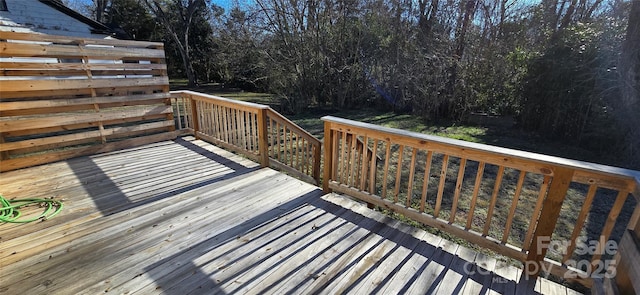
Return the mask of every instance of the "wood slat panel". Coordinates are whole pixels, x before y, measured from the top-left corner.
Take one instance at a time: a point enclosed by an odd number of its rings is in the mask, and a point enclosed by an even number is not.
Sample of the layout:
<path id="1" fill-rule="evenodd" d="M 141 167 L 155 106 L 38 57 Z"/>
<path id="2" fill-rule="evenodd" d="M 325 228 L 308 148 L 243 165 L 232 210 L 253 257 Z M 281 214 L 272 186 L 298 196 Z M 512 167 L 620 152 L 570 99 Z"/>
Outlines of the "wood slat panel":
<path id="1" fill-rule="evenodd" d="M 134 58 L 146 60 L 151 59 L 160 59 L 164 58 L 164 50 L 158 49 L 136 48 L 107 47 L 89 46 L 78 46 L 39 44 L 13 43 L 4 42 L 0 44 L 0 57 L 36 57 L 75 58 L 88 57 L 93 59 L 114 60 L 121 60 L 125 58 L 132 59 Z"/>
<path id="2" fill-rule="evenodd" d="M 51 91 L 77 89 L 98 88 L 115 88 L 124 87 L 147 86 L 153 86 L 168 85 L 169 81 L 167 76 L 162 77 L 138 78 L 116 78 L 94 79 L 78 79 L 42 80 L 7 80 L 1 81 L 1 85 L 3 92 L 3 97 L 5 93 L 10 97 L 12 92 L 39 91 Z"/>
<path id="3" fill-rule="evenodd" d="M 159 134 L 129 139 L 121 141 L 107 143 L 93 146 L 61 151 L 55 151 L 44 154 L 19 158 L 4 160 L 0 163 L 0 172 L 8 171 L 32 166 L 88 155 L 113 151 L 126 148 L 162 141 L 175 139 L 181 131 L 175 131 L 173 132 L 167 132 Z"/>
<path id="4" fill-rule="evenodd" d="M 52 35 L 33 33 L 26 33 L 2 31 L 0 34 L 0 39 L 9 40 L 38 41 L 36 42 L 53 42 L 59 44 L 63 44 L 76 45 L 81 43 L 84 44 L 103 45 L 138 48 L 163 48 L 165 44 L 158 42 L 137 41 L 129 40 L 107 39 L 90 39 L 77 37 Z"/>
<path id="5" fill-rule="evenodd" d="M 132 103 L 138 101 L 148 101 L 166 99 L 170 97 L 170 94 L 166 93 L 157 93 L 153 94 L 146 94 L 123 96 L 109 96 L 85 98 L 59 99 L 41 100 L 26 101 L 4 102 L 0 102 L 0 111 L 3 116 L 9 116 L 4 112 L 19 110 L 41 109 L 59 107 L 63 107 L 84 105 L 103 104 L 126 103 Z"/>
<path id="6" fill-rule="evenodd" d="M 56 90 L 53 97 L 54 99 L 69 98 L 92 97 L 92 90 L 96 92 L 96 96 L 122 96 L 134 94 L 139 94 L 143 93 L 148 94 L 161 92 L 165 92 L 168 85 L 142 86 L 133 85 L 127 86 L 123 86 L 116 88 L 109 87 L 88 89 L 89 88 L 77 89 L 62 89 Z M 51 91 L 44 90 L 34 91 L 7 92 L 3 92 L 0 101 L 22 101 L 46 99 L 51 99 L 52 95 Z"/>
<path id="7" fill-rule="evenodd" d="M 3 134 L 8 137 L 15 137 L 41 135 L 45 136 L 49 133 L 53 133 L 72 130 L 81 129 L 92 128 L 96 127 L 95 122 L 87 122 L 89 123 L 74 124 L 61 126 L 57 126 L 38 129 L 21 130 L 17 131 L 7 132 Z M 138 117 L 122 118 L 111 120 L 106 120 L 102 121 L 103 125 L 104 126 L 120 124 L 132 124 L 136 122 L 154 120 L 165 120 L 168 114 L 164 113 L 160 113 L 162 114 L 148 115 Z"/>
<path id="8" fill-rule="evenodd" d="M 0 87 L 2 91 L 0 102 L 0 149 L 3 171 L 119 148 L 126 146 L 146 143 L 150 141 L 174 138 L 185 131 L 173 132 L 175 129 L 164 56 L 163 43 L 93 39 L 5 32 L 0 32 L 0 57 L 19 58 L 15 61 L 7 60 L 0 62 Z"/>
<path id="9" fill-rule="evenodd" d="M 96 63 L 92 62 L 87 64 L 83 63 L 68 63 L 60 62 L 56 63 L 48 62 L 14 62 L 0 61 L 0 68 L 4 71 L 15 71 L 19 73 L 23 71 L 51 71 L 52 73 L 58 71 L 82 71 L 81 75 L 86 74 L 85 70 L 98 71 L 129 71 L 152 70 L 167 70 L 166 64 L 131 63 Z"/>
<path id="10" fill-rule="evenodd" d="M 80 140 L 99 137 L 102 135 L 108 136 L 123 133 L 168 127 L 173 126 L 173 122 L 169 121 L 163 121 L 159 122 L 149 123 L 124 127 L 108 128 L 103 131 L 93 131 L 69 134 L 65 135 L 53 136 L 35 139 L 26 140 L 15 142 L 0 143 L 0 151 L 6 151 L 41 146 L 49 145 L 58 143 L 73 142 Z"/>
<path id="11" fill-rule="evenodd" d="M 132 78 L 136 76 L 158 76 L 163 74 L 165 70 L 155 70 L 142 68 L 140 69 L 124 69 L 98 70 L 90 68 L 84 70 L 6 70 L 8 69 L 1 70 L 2 76 L 10 76 L 15 79 L 19 79 L 22 77 L 51 77 L 74 76 L 83 76 L 87 74 L 87 71 L 90 71 L 93 77 L 96 78 L 104 77 L 109 78 L 116 76 L 131 76 L 127 78 Z"/>
<path id="12" fill-rule="evenodd" d="M 129 118 L 142 117 L 149 115 L 166 114 L 174 112 L 170 106 L 163 105 L 159 106 L 137 107 L 130 110 L 126 110 L 110 112 L 96 113 L 89 113 L 64 116 L 51 116 L 42 118 L 15 120 L 4 120 L 0 121 L 0 132 L 7 132 L 23 130 L 45 128 L 53 126 L 61 126 L 86 123 L 112 120 Z"/>

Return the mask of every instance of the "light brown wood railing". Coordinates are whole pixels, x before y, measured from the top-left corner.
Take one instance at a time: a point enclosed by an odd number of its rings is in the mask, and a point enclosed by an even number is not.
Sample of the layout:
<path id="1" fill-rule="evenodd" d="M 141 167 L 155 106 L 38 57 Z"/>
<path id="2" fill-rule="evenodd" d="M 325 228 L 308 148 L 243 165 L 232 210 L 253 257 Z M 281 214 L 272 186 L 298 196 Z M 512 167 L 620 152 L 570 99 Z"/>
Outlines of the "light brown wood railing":
<path id="1" fill-rule="evenodd" d="M 172 91 L 174 115 L 178 129 L 190 130 L 196 137 L 210 142 L 239 153 L 259 162 L 264 167 L 270 166 L 287 172 L 310 182 L 318 184 L 320 176 L 321 141 L 267 106 L 253 103 L 238 101 L 191 91 Z"/>
<path id="2" fill-rule="evenodd" d="M 634 224 L 630 224 L 629 228 L 624 233 L 620 241 L 618 251 L 616 258 L 619 263 L 616 276 L 607 283 L 615 284 L 617 291 L 621 294 L 640 294 L 640 220 L 636 220 Z M 605 287 L 604 294 L 611 293 L 615 293 Z"/>
<path id="3" fill-rule="evenodd" d="M 309 133 L 277 112 L 269 108 L 267 114 L 268 152 L 271 160 L 271 164 L 277 168 L 293 173 L 301 172 L 309 181 L 312 180 L 318 185 L 320 181 L 321 142 Z"/>
<path id="4" fill-rule="evenodd" d="M 406 217 L 449 233 L 480 246 L 522 262 L 528 275 L 537 275 L 543 271 L 591 286 L 594 271 L 607 271 L 607 267 L 615 267 L 615 262 L 601 269 L 598 261 L 614 259 L 600 255 L 610 238 L 622 212 L 629 221 L 629 227 L 635 226 L 640 218 L 640 207 L 622 209 L 637 201 L 631 195 L 640 196 L 638 186 L 640 172 L 595 164 L 405 131 L 333 117 L 324 117 L 324 188 L 326 192 L 335 191 L 358 198 L 366 202 L 401 214 Z M 577 253 L 576 249 L 583 251 L 583 239 L 590 241 L 595 237 L 601 242 L 593 253 Z M 349 137 L 357 138 L 369 149 L 358 149 L 355 141 Z M 373 151 L 377 156 L 367 155 Z"/>

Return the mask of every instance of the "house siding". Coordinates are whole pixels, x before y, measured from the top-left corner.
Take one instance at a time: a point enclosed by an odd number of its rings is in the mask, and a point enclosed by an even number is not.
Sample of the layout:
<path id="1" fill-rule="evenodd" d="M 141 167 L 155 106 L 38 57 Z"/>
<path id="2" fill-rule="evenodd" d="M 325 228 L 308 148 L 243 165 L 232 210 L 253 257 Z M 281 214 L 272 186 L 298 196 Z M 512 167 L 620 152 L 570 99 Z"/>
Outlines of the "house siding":
<path id="1" fill-rule="evenodd" d="M 103 34 L 97 34 L 90 32 L 92 27 L 60 11 L 37 0 L 6 0 L 8 11 L 0 11 L 0 31 L 25 32 L 32 32 L 56 35 L 95 38 L 105 38 L 109 35 Z"/>

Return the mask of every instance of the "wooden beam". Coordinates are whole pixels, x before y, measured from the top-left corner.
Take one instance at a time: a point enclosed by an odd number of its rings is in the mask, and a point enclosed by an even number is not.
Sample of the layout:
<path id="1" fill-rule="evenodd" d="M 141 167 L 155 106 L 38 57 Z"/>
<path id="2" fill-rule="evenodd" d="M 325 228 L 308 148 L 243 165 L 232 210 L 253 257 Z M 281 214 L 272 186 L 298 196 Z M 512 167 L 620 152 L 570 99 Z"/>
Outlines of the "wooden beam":
<path id="1" fill-rule="evenodd" d="M 51 91 L 75 89 L 98 88 L 113 88 L 139 86 L 158 86 L 165 85 L 169 83 L 168 77 L 135 78 L 119 78 L 97 79 L 70 79 L 66 80 L 62 79 L 52 80 L 8 80 L 2 81 L 3 98 L 5 91 L 9 96 L 13 92 L 40 91 Z"/>
<path id="2" fill-rule="evenodd" d="M 62 57 L 71 58 L 75 57 L 80 58 L 84 56 L 94 59 L 113 60 L 118 60 L 135 58 L 140 59 L 153 59 L 164 58 L 164 50 L 160 49 L 136 48 L 108 47 L 88 46 L 75 46 L 47 44 L 17 43 L 2 42 L 0 45 L 0 57 L 52 57 L 57 58 Z"/>
<path id="3" fill-rule="evenodd" d="M 110 39 L 88 38 L 42 34 L 26 33 L 2 31 L 0 33 L 0 39 L 7 40 L 19 40 L 43 42 L 54 42 L 58 44 L 63 44 L 76 45 L 80 42 L 93 45 L 104 45 L 125 47 L 144 48 L 156 48 L 160 49 L 164 48 L 164 44 L 161 42 L 152 42 L 128 40 Z"/>
<path id="4" fill-rule="evenodd" d="M 267 109 L 260 109 L 258 112 L 258 121 L 257 119 L 258 127 L 258 138 L 259 160 L 261 167 L 269 167 L 269 162 L 270 160 L 268 152 L 269 147 L 268 140 L 267 121 L 268 117 L 267 113 Z"/>
<path id="5" fill-rule="evenodd" d="M 326 193 L 331 193 L 331 190 L 329 186 L 329 181 L 333 180 L 331 176 L 334 169 L 334 165 L 338 165 L 334 161 L 334 144 L 335 139 L 331 127 L 331 123 L 324 121 L 324 136 L 323 140 L 324 154 L 323 181 L 323 191 Z"/>
<path id="6" fill-rule="evenodd" d="M 101 136 L 101 132 L 98 130 L 91 131 L 54 136 L 11 142 L 4 143 L 0 142 L 0 152 L 43 146 L 66 142 L 72 143 L 79 140 L 83 140 L 89 138 L 97 138 Z M 105 129 L 103 133 L 106 136 L 117 135 L 123 133 L 127 133 L 147 130 L 161 128 L 166 128 L 173 125 L 173 121 L 161 121 L 159 122 L 147 123 L 130 126 L 110 128 Z"/>
<path id="7" fill-rule="evenodd" d="M 573 169 L 562 167 L 554 167 L 554 176 L 551 182 L 549 190 L 541 211 L 537 224 L 528 225 L 536 227 L 528 252 L 524 275 L 529 276 L 529 279 L 537 277 L 542 267 L 542 263 L 548 249 L 547 246 L 542 244 L 544 242 L 549 243 L 556 225 L 561 209 L 574 173 Z"/>
<path id="8" fill-rule="evenodd" d="M 16 120 L 4 120 L 0 121 L 0 132 L 8 132 L 33 129 L 45 128 L 55 126 L 61 126 L 94 122 L 115 120 L 136 117 L 143 117 L 151 115 L 164 114 L 173 113 L 171 106 L 162 105 L 162 106 L 137 107 L 133 109 L 129 110 L 95 113 L 85 113 L 63 116 L 51 116 L 40 118 Z"/>
<path id="9" fill-rule="evenodd" d="M 313 179 L 315 180 L 317 184 L 320 184 L 321 166 L 322 149 L 322 145 L 320 144 L 312 144 L 313 161 L 312 174 Z M 324 147 L 327 148 L 331 148 L 329 147 Z"/>

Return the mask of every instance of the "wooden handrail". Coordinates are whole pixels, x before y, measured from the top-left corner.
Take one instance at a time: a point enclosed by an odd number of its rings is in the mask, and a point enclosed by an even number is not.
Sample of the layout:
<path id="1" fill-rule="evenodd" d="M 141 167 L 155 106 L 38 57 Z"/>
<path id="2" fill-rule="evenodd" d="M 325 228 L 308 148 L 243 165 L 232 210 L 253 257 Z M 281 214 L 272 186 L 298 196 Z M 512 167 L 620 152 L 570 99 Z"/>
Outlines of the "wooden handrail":
<path id="1" fill-rule="evenodd" d="M 259 162 L 263 167 L 272 166 L 311 182 L 320 183 L 320 159 L 321 141 L 268 106 L 247 102 L 239 101 L 192 91 L 172 91 L 171 93 L 175 99 L 185 99 L 189 101 L 189 111 L 184 106 L 184 101 L 175 104 L 176 115 L 181 116 L 176 113 L 182 109 L 185 113 L 187 129 L 192 130 L 194 136 L 243 154 Z M 182 117 L 177 121 L 182 124 Z"/>
<path id="2" fill-rule="evenodd" d="M 185 97 L 186 96 L 198 100 L 202 100 L 209 99 L 216 102 L 218 104 L 227 107 L 232 107 L 245 110 L 270 109 L 269 107 L 264 105 L 236 100 L 208 94 L 187 90 L 170 91 L 173 96 Z"/>
<path id="3" fill-rule="evenodd" d="M 397 138 L 399 143 L 403 143 L 407 141 L 423 141 L 434 150 L 447 150 L 452 155 L 466 157 L 470 159 L 499 163 L 510 164 L 532 172 L 553 176 L 553 171 L 545 169 L 551 166 L 559 166 L 575 170 L 574 180 L 589 182 L 598 181 L 599 186 L 615 189 L 624 188 L 640 196 L 640 171 L 569 159 L 553 156 L 518 150 L 459 140 L 430 135 L 392 128 L 361 122 L 330 116 L 320 118 L 326 122 L 347 125 L 357 131 L 371 130 Z"/>
<path id="4" fill-rule="evenodd" d="M 593 283 L 591 275 L 569 265 L 575 246 L 593 199 L 611 197 L 606 195 L 598 195 L 598 188 L 616 191 L 615 203 L 603 221 L 601 235 L 605 240 L 611 238 L 613 228 L 629 194 L 639 197 L 640 172 L 631 170 L 475 143 L 467 142 L 384 127 L 350 120 L 328 116 L 321 119 L 325 122 L 324 182 L 322 187 L 326 192 L 337 191 L 401 214 L 424 224 L 435 227 L 486 248 L 523 262 L 526 270 L 523 274 L 536 276 L 541 270 L 556 275 L 566 275 L 587 286 Z M 571 236 L 561 237 L 570 242 L 565 255 L 552 259 L 547 254 L 548 245 L 561 216 L 562 206 L 571 194 L 587 196 Z M 353 141 L 348 138 L 356 138 L 372 151 L 384 155 L 383 166 L 374 159 L 367 159 L 368 152 L 356 153 Z M 521 234 L 513 236 L 516 213 L 526 228 L 519 228 Z M 534 200 L 535 206 L 520 205 L 525 190 L 528 195 L 527 200 Z M 573 183 L 589 187 L 589 191 L 579 191 L 571 187 Z M 475 181 L 465 182 L 465 169 L 474 176 Z M 594 253 L 591 263 L 601 258 L 600 254 Z M 474 221 L 485 220 L 484 226 L 474 225 Z M 462 198 L 469 200 L 468 205 L 463 205 Z M 637 222 L 637 212 L 630 222 Z M 580 200 L 571 196 L 573 203 Z"/>
<path id="5" fill-rule="evenodd" d="M 311 163 L 307 163 L 312 169 L 299 168 L 298 170 L 308 170 L 303 172 L 303 174 L 298 176 L 306 175 L 310 176 L 316 184 L 320 184 L 320 180 L 321 150 L 322 142 L 314 136 L 284 116 L 270 108 L 267 111 L 267 117 L 270 121 L 269 128 L 271 130 L 281 125 L 303 139 L 303 144 L 306 143 L 310 146 L 311 151 L 309 151 L 312 160 Z M 269 146 L 273 154 L 280 153 L 275 146 Z M 303 159 L 298 162 L 299 166 L 305 165 L 306 161 Z M 272 157 L 272 160 L 284 165 L 287 165 L 279 162 L 280 158 L 277 159 Z M 269 134 L 277 136 L 278 132 L 272 133 Z M 302 157 L 310 156 L 303 153 Z M 279 140 L 274 138 L 274 142 Z"/>

